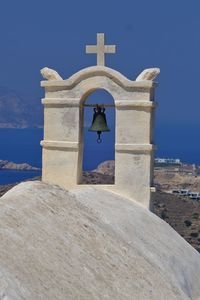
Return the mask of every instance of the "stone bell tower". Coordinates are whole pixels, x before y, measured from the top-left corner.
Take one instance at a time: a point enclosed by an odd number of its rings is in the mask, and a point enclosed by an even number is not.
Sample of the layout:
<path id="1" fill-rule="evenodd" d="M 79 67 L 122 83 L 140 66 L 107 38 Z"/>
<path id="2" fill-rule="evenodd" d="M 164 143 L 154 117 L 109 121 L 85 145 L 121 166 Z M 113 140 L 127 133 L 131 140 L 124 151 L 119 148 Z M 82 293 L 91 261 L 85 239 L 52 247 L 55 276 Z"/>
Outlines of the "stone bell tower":
<path id="1" fill-rule="evenodd" d="M 105 66 L 105 53 L 115 53 L 115 45 L 104 45 L 104 34 L 101 33 L 97 35 L 97 45 L 86 46 L 86 53 L 97 53 L 97 65 L 83 69 L 78 72 L 67 79 L 63 80 L 56 71 L 46 68 L 41 70 L 42 75 L 46 80 L 41 82 L 41 86 L 45 88 L 45 97 L 42 101 L 44 108 L 44 140 L 40 142 L 43 148 L 42 160 L 43 164 L 42 171 L 42 180 L 49 183 L 58 185 L 63 188 L 70 190 L 78 186 L 85 187 L 79 183 L 81 182 L 83 149 L 83 115 L 84 103 L 88 95 L 98 89 L 104 89 L 112 95 L 116 111 L 115 148 L 115 183 L 112 185 L 98 185 L 99 188 L 108 189 L 120 195 L 136 201 L 149 208 L 150 204 L 151 193 L 153 189 L 153 176 L 154 154 L 153 131 L 155 102 L 154 101 L 154 92 L 156 84 L 153 81 L 159 73 L 159 68 L 154 68 L 145 70 L 137 77 L 135 81 L 130 80 L 118 72 Z"/>

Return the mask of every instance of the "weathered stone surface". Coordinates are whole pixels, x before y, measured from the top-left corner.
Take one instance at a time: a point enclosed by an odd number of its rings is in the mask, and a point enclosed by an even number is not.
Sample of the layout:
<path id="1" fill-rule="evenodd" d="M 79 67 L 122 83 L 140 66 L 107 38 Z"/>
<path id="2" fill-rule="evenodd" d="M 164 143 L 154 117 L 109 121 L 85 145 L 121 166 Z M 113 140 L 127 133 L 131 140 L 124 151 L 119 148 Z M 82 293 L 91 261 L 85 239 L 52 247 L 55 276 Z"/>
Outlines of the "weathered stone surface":
<path id="1" fill-rule="evenodd" d="M 146 69 L 140 74 L 139 75 L 136 79 L 136 81 L 150 80 L 152 81 L 159 75 L 160 71 L 160 69 L 158 68 L 148 68 L 150 69 Z"/>
<path id="2" fill-rule="evenodd" d="M 41 68 L 41 73 L 44 78 L 51 81 L 56 80 L 62 80 L 62 77 L 54 70 L 46 67 L 42 69 Z"/>
<path id="3" fill-rule="evenodd" d="M 58 187 L 39 182 L 26 182 L 15 187 L 4 195 L 0 201 L 0 294 L 2 299 L 11 300 L 34 299 L 74 300 L 78 299 L 89 300 L 98 299 L 129 300 L 196 300 L 200 298 L 200 255 L 166 223 L 138 204 L 99 188 L 86 187 L 78 188 L 69 192 Z"/>

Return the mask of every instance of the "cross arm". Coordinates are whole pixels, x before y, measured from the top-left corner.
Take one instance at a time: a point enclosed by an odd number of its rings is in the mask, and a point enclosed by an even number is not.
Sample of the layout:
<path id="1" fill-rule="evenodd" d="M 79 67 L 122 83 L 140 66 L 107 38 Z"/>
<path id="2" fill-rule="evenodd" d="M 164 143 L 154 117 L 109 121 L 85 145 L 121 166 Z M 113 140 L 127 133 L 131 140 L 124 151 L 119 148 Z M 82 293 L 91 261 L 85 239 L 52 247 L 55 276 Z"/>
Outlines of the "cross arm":
<path id="1" fill-rule="evenodd" d="M 97 46 L 93 45 L 87 45 L 86 48 L 86 53 L 97 53 Z"/>
<path id="2" fill-rule="evenodd" d="M 106 45 L 105 47 L 104 45 L 105 53 L 116 53 L 116 46 L 114 45 Z"/>

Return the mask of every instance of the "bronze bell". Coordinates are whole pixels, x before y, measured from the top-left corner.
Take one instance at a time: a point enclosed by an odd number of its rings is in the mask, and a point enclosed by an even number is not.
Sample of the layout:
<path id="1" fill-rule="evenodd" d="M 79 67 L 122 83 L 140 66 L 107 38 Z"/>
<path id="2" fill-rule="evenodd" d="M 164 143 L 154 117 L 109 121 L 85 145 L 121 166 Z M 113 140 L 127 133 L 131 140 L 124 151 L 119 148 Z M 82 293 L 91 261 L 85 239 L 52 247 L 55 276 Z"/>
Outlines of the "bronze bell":
<path id="1" fill-rule="evenodd" d="M 93 119 L 91 127 L 90 126 L 89 131 L 93 131 L 97 132 L 98 137 L 97 142 L 100 143 L 102 142 L 101 135 L 102 132 L 106 132 L 110 131 L 110 130 L 107 125 L 106 117 L 105 112 L 105 108 L 103 108 L 99 106 L 98 106 L 94 108 Z"/>

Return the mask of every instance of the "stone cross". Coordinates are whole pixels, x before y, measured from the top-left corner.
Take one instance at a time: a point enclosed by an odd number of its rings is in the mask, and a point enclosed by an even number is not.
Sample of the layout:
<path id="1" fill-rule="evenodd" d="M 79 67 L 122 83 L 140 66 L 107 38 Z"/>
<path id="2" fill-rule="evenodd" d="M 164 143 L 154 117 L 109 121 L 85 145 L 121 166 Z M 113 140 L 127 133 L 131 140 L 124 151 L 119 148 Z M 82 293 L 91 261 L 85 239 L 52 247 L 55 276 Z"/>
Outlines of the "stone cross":
<path id="1" fill-rule="evenodd" d="M 86 53 L 89 54 L 97 54 L 97 65 L 104 66 L 105 64 L 105 54 L 108 53 L 115 53 L 116 51 L 116 46 L 114 45 L 107 45 L 103 44 L 105 43 L 104 33 L 97 33 L 97 45 L 87 45 L 86 48 Z"/>

